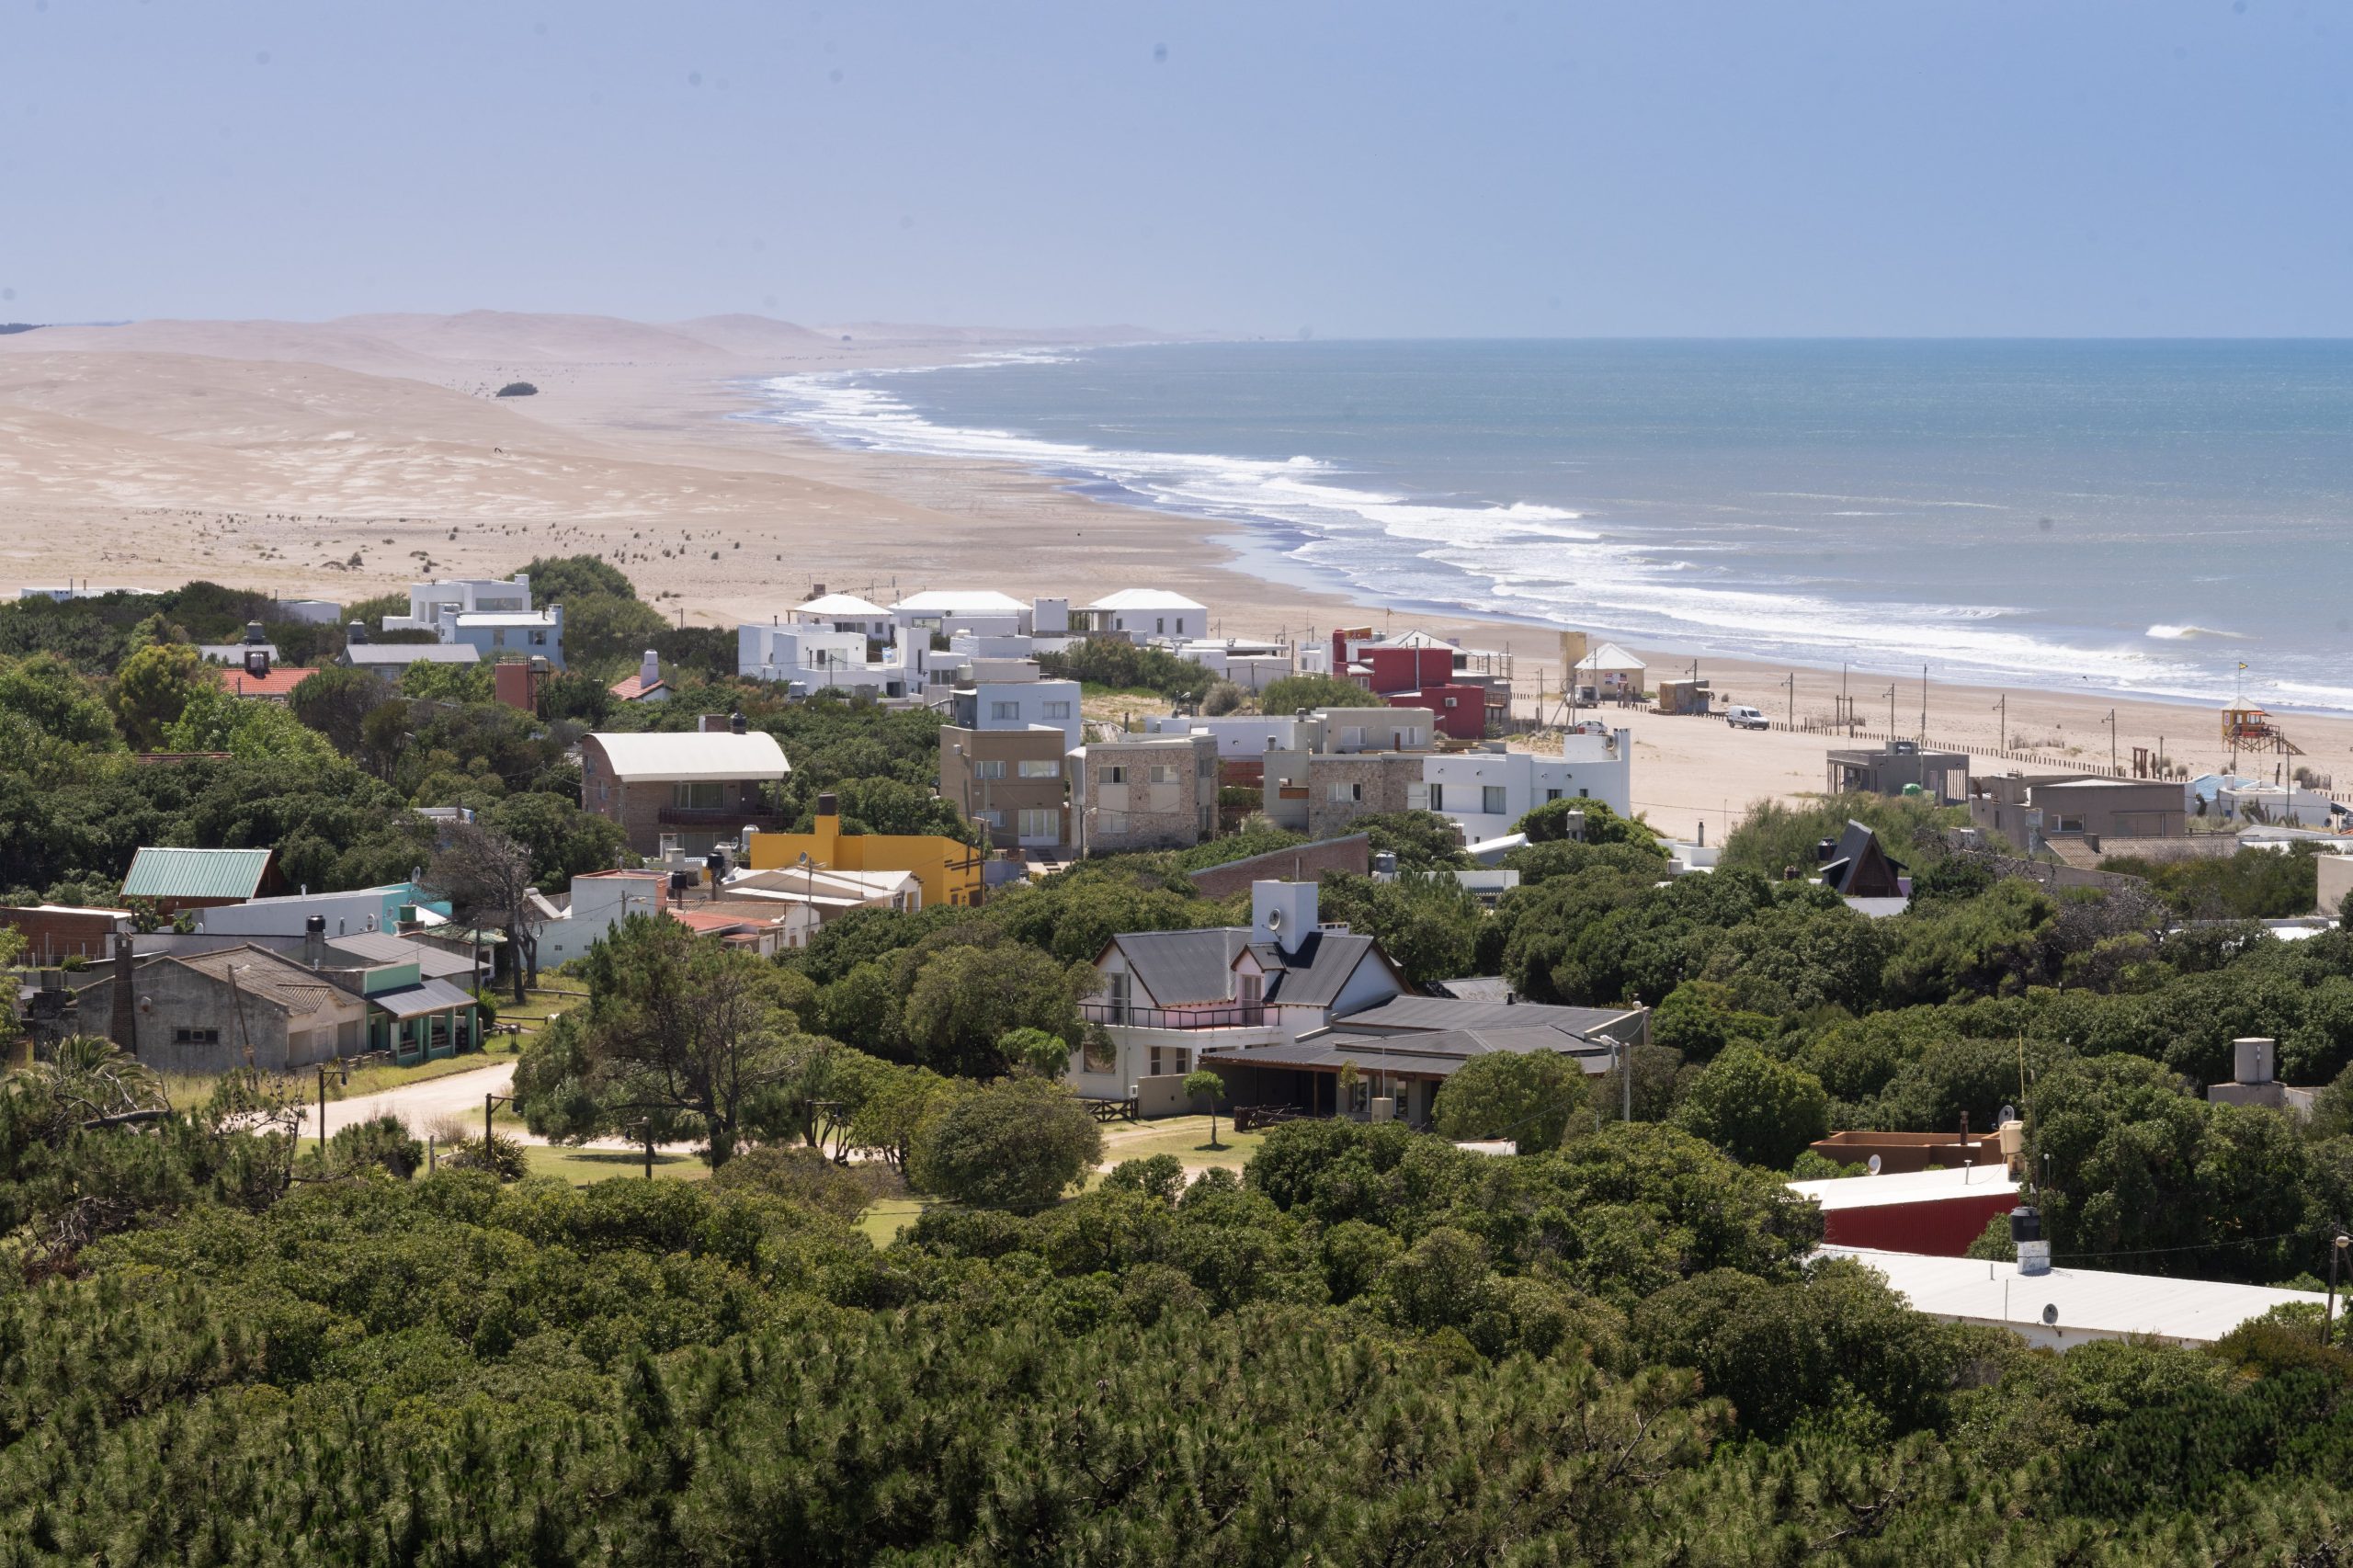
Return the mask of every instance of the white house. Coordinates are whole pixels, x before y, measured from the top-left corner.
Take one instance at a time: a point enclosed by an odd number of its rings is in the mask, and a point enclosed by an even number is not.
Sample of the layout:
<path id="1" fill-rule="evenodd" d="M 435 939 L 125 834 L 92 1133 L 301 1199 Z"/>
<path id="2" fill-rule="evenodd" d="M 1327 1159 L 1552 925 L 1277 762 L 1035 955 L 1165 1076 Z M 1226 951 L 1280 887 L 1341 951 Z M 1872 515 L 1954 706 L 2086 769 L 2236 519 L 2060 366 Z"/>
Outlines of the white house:
<path id="1" fill-rule="evenodd" d="M 858 596 L 844 593 L 824 593 L 821 586 L 813 598 L 796 607 L 790 613 L 793 623 L 823 631 L 855 633 L 880 642 L 890 642 L 896 627 L 889 610 Z"/>
<path id="2" fill-rule="evenodd" d="M 551 967 L 583 957 L 594 942 L 607 935 L 630 915 L 657 915 L 663 910 L 668 874 L 657 867 L 645 869 L 586 873 L 574 877 L 562 918 L 541 924 L 538 932 L 538 957 L 542 967 Z"/>
<path id="3" fill-rule="evenodd" d="M 1251 926 L 1116 935 L 1096 959 L 1100 989 L 1081 1009 L 1086 1020 L 1101 1026 L 1110 1049 L 1075 1053 L 1070 1081 L 1080 1095 L 1124 1099 L 1150 1080 L 1181 1078 L 1206 1050 L 1291 1040 L 1324 1027 L 1332 1018 L 1405 994 L 1406 983 L 1372 937 L 1319 923 L 1314 882 L 1254 882 Z"/>
<path id="4" fill-rule="evenodd" d="M 409 586 L 410 612 L 405 616 L 386 616 L 382 622 L 384 630 L 420 630 L 438 631 L 444 611 L 460 614 L 523 612 L 532 609 L 529 574 L 518 573 L 510 579 L 445 579 Z"/>
<path id="5" fill-rule="evenodd" d="M 738 673 L 741 677 L 785 684 L 797 696 L 828 688 L 870 688 L 883 698 L 912 696 L 921 684 L 921 675 L 911 668 L 904 644 L 879 644 L 851 619 L 837 625 L 824 619 L 785 621 L 779 618 L 768 624 L 741 623 L 738 630 Z"/>
<path id="6" fill-rule="evenodd" d="M 909 633 L 949 633 L 961 628 L 990 631 L 1032 632 L 1036 608 L 991 589 L 940 589 L 916 593 L 890 606 L 892 618 L 902 630 L 901 641 Z"/>
<path id="7" fill-rule="evenodd" d="M 436 629 L 443 644 L 472 646 L 484 662 L 494 662 L 501 653 L 512 653 L 524 657 L 544 657 L 555 670 L 564 669 L 562 638 L 563 606 L 552 603 L 543 610 L 460 612 L 443 607 Z"/>
<path id="8" fill-rule="evenodd" d="M 1272 682 L 1294 674 L 1292 650 L 1285 643 L 1261 640 L 1239 639 L 1211 640 L 1199 638 L 1175 648 L 1178 656 L 1204 666 L 1216 679 L 1228 680 L 1254 694 Z"/>
<path id="9" fill-rule="evenodd" d="M 1210 618 L 1206 608 L 1188 597 L 1165 590 L 1136 588 L 1118 591 L 1082 608 L 1077 613 L 1084 630 L 1125 633 L 1134 641 L 1154 642 L 1187 642 L 1209 636 Z"/>
<path id="10" fill-rule="evenodd" d="M 1573 733 L 1564 736 L 1560 755 L 1508 750 L 1498 741 L 1468 752 L 1428 755 L 1424 760 L 1420 792 L 1409 791 L 1409 802 L 1461 824 L 1466 843 L 1478 843 L 1509 834 L 1525 812 L 1552 801 L 1595 798 L 1620 815 L 1631 815 L 1631 731 L 1619 729 L 1604 734 Z"/>
<path id="11" fill-rule="evenodd" d="M 1048 725 L 1063 732 L 1066 750 L 1079 746 L 1085 736 L 1079 681 L 1041 678 L 1034 662 L 1019 660 L 974 660 L 970 683 L 956 687 L 950 706 L 951 722 L 961 728 L 985 731 L 1023 730 Z"/>

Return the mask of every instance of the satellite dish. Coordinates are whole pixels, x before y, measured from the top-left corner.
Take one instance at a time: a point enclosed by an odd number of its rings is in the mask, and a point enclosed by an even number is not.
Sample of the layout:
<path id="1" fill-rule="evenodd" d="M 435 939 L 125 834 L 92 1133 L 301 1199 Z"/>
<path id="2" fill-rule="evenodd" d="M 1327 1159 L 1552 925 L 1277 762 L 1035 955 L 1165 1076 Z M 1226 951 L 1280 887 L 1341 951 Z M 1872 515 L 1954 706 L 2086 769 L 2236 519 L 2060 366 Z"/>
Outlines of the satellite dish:
<path id="1" fill-rule="evenodd" d="M 1998 1113 L 1998 1122 L 2006 1122 L 2017 1119 L 2017 1110 L 2013 1105 L 2005 1102 Z"/>
<path id="2" fill-rule="evenodd" d="M 2041 1312 L 2040 1317 L 2043 1324 L 2048 1326 L 2055 1326 L 2058 1321 L 2059 1312 L 2055 1304 L 2046 1304 Z"/>
<path id="3" fill-rule="evenodd" d="M 1881 1157 L 1875 1153 L 1869 1156 L 1867 1163 L 1867 1168 L 1870 1174 L 1875 1176 L 1881 1173 Z"/>
<path id="4" fill-rule="evenodd" d="M 1279 907 L 1268 911 L 1267 917 L 1267 925 L 1270 930 L 1279 931 L 1283 923 L 1283 913 Z"/>

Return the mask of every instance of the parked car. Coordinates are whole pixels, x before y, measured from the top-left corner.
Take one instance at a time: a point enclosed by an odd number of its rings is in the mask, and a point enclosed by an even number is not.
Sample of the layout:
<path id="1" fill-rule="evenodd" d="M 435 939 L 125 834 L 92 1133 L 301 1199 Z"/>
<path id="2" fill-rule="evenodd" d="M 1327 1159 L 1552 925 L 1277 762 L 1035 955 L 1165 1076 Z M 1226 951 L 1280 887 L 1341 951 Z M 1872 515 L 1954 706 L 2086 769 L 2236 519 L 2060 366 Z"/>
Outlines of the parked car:
<path id="1" fill-rule="evenodd" d="M 1732 727 L 1764 731 L 1769 727 L 1769 722 L 1761 710 L 1752 706 L 1734 705 L 1727 708 L 1725 713 L 1726 722 Z"/>

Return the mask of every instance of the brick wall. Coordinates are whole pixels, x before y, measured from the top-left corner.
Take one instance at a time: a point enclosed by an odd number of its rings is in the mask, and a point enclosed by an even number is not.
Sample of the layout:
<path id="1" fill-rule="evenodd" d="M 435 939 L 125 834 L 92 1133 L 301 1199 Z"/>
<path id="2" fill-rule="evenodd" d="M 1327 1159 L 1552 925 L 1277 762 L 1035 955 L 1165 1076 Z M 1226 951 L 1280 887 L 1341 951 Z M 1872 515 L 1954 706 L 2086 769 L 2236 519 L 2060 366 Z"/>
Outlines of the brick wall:
<path id="1" fill-rule="evenodd" d="M 1224 898 L 1248 890 L 1253 881 L 1272 880 L 1313 881 L 1331 871 L 1369 875 L 1370 852 L 1369 837 L 1361 834 L 1269 852 L 1192 872 L 1189 877 L 1205 898 Z"/>

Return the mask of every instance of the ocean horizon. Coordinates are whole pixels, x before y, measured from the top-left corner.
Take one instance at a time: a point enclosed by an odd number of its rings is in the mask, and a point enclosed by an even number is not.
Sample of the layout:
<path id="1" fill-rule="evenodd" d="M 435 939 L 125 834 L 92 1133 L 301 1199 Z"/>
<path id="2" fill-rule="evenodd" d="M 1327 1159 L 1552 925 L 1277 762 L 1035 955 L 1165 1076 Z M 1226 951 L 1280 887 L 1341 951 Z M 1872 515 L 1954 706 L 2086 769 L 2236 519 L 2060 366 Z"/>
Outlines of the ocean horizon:
<path id="1" fill-rule="evenodd" d="M 1241 526 L 1246 567 L 1406 613 L 1458 613 L 1578 630 L 1698 653 L 1931 676 L 1941 681 L 2213 702 L 2236 693 L 2279 710 L 2353 711 L 2353 343 L 2343 340 L 1625 340 L 1183 343 L 1009 352 L 938 367 L 767 377 L 756 414 L 847 447 L 1016 462 L 1096 498 Z"/>

